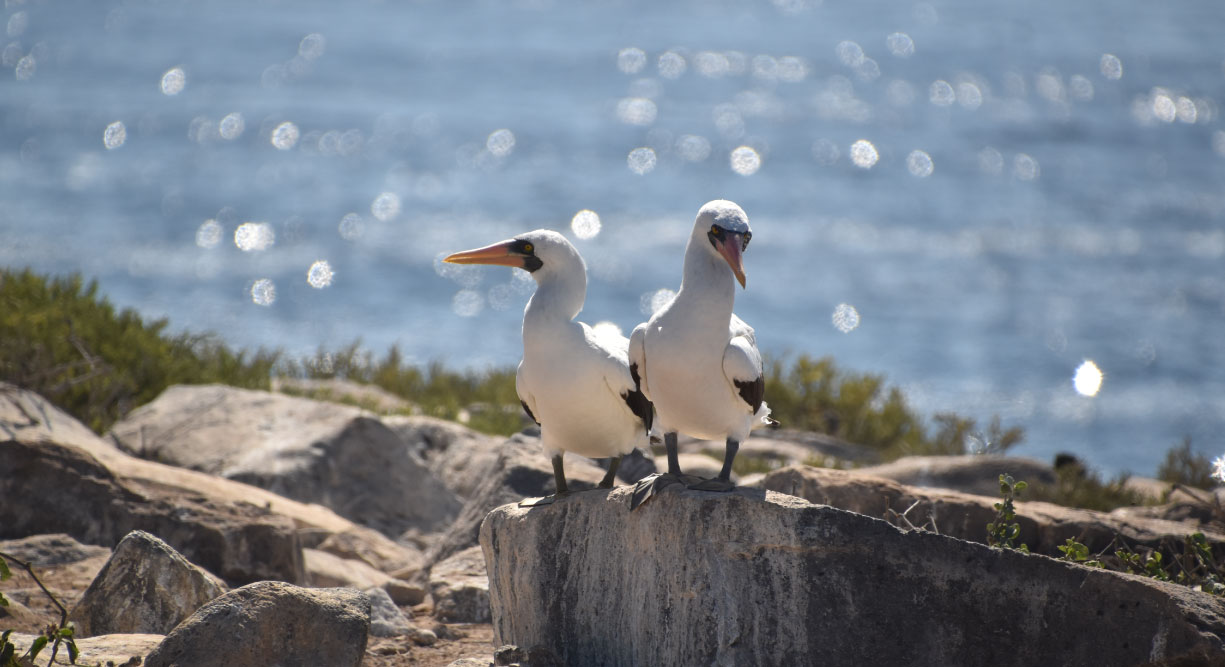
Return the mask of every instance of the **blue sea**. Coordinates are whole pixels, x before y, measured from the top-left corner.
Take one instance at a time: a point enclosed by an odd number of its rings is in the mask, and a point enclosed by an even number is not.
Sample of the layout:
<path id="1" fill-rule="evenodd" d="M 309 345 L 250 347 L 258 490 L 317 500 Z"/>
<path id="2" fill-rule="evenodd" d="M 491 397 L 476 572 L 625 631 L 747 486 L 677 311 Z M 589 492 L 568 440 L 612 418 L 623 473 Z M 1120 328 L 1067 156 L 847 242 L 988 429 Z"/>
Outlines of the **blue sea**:
<path id="1" fill-rule="evenodd" d="M 171 330 L 214 331 L 232 345 L 308 353 L 358 340 L 378 354 L 396 342 L 411 360 L 469 368 L 512 365 L 520 358 L 519 320 L 533 284 L 506 268 L 444 266 L 441 256 L 543 226 L 564 231 L 586 257 L 590 278 L 585 320 L 630 330 L 679 285 L 683 246 L 699 206 L 713 198 L 734 199 L 748 212 L 755 233 L 736 307 L 771 356 L 832 355 L 843 369 L 881 374 L 926 415 L 949 411 L 1026 428 L 1016 453 L 1045 459 L 1067 450 L 1105 472 L 1152 474 L 1168 449 L 1190 435 L 1197 452 L 1225 454 L 1225 9 L 1218 0 L 1033 2 L 792 0 L 569 3 L 549 0 L 379 2 L 8 0 L 0 39 L 0 265 L 95 277 L 112 302 L 170 322 Z"/>

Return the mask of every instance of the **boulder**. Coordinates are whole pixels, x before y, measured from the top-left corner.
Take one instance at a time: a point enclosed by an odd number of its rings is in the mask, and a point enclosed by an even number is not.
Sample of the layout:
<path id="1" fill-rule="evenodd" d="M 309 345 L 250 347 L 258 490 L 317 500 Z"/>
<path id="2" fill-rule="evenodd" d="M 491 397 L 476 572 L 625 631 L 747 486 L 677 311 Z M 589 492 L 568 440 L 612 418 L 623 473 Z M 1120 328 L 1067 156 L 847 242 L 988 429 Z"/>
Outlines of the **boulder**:
<path id="1" fill-rule="evenodd" d="M 196 667 L 261 667 L 271 665 L 302 665 L 357 666 L 361 664 L 367 643 L 371 608 L 369 597 L 354 589 L 307 589 L 280 582 L 265 581 L 251 584 L 222 595 L 199 609 L 170 633 L 146 658 L 144 667 L 168 667 L 172 665 L 192 665 Z"/>
<path id="2" fill-rule="evenodd" d="M 907 665 L 911 666 L 1077 664 L 1139 665 L 1152 662 L 1202 664 L 1225 657 L 1225 601 L 1181 586 L 1077 565 L 1034 554 L 997 549 L 924 531 L 905 532 L 883 521 L 769 491 L 741 489 L 721 494 L 692 491 L 675 484 L 631 514 L 628 487 L 605 494 L 581 494 L 560 504 L 529 508 L 507 505 L 491 513 L 480 529 L 488 566 L 495 645 L 545 646 L 567 664 L 601 665 L 672 664 Z"/>
<path id="3" fill-rule="evenodd" d="M 499 460 L 499 448 L 504 440 L 480 433 L 457 423 L 424 416 L 389 416 L 383 418 L 383 422 L 404 441 L 411 451 L 423 460 L 433 474 L 459 498 L 467 500 L 475 493 L 485 479 L 494 472 Z"/>
<path id="4" fill-rule="evenodd" d="M 873 448 L 851 443 L 827 434 L 779 428 L 779 429 L 756 429 L 740 446 L 738 456 L 760 459 L 775 467 L 818 461 L 831 465 L 838 463 L 861 465 L 870 465 L 880 462 L 879 451 Z M 700 440 L 682 435 L 678 442 L 680 453 L 714 453 L 721 459 L 725 443 Z"/>
<path id="5" fill-rule="evenodd" d="M 120 448 L 140 456 L 248 483 L 300 501 L 321 504 L 351 519 L 390 535 L 398 535 L 406 530 L 433 531 L 449 523 L 459 510 L 460 500 L 430 473 L 423 461 L 391 430 L 376 418 L 355 407 L 272 393 L 217 385 L 190 386 L 172 386 L 151 403 L 138 408 L 113 427 L 111 435 Z"/>
<path id="6" fill-rule="evenodd" d="M 498 448 L 497 462 L 488 472 L 451 526 L 434 542 L 426 556 L 427 564 L 435 563 L 457 552 L 477 544 L 480 524 L 489 511 L 501 505 L 527 498 L 549 495 L 555 491 L 554 475 L 551 464 L 544 455 L 538 438 L 516 433 Z M 565 467 L 569 488 L 573 491 L 595 488 L 606 473 L 588 459 L 575 456 L 566 456 Z"/>
<path id="7" fill-rule="evenodd" d="M 143 658 L 159 644 L 165 637 L 155 634 L 110 634 L 84 638 L 77 638 L 75 642 L 79 651 L 76 664 L 81 665 L 113 665 L 117 667 L 135 667 L 142 664 Z M 16 633 L 9 638 L 17 648 L 18 655 L 25 652 L 38 635 Z M 66 649 L 61 645 L 55 664 L 67 664 Z M 51 648 L 47 647 L 39 655 L 40 660 L 50 657 Z"/>
<path id="8" fill-rule="evenodd" d="M 1057 481 L 1053 466 L 1033 459 L 984 454 L 980 455 L 945 456 L 908 456 L 880 465 L 858 468 L 857 473 L 889 479 L 911 486 L 948 489 L 972 494 L 990 496 L 998 495 L 999 487 L 998 477 L 1002 473 L 1011 474 L 1016 480 L 1024 480 L 1031 484 L 1054 485 Z"/>
<path id="9" fill-rule="evenodd" d="M 64 533 L 38 535 L 12 540 L 0 540 L 0 551 L 8 554 L 41 568 L 68 564 L 102 556 L 109 557 L 112 553 L 110 549 L 100 546 L 83 544 Z"/>
<path id="10" fill-rule="evenodd" d="M 166 634 L 199 607 L 228 590 L 220 579 L 189 562 L 165 542 L 139 529 L 130 533 L 119 542 L 110 558 L 72 611 L 70 618 L 75 622 L 78 636 L 84 637 L 108 634 Z"/>
<path id="11" fill-rule="evenodd" d="M 434 565 L 430 572 L 429 584 L 434 603 L 434 616 L 441 621 L 451 623 L 485 623 L 490 621 L 489 600 L 489 586 L 484 553 L 479 545 L 456 553 Z"/>
<path id="12" fill-rule="evenodd" d="M 885 518 L 898 525 L 925 527 L 941 534 L 983 543 L 986 538 L 986 524 L 995 520 L 998 497 L 981 496 L 940 489 L 911 487 L 893 481 L 864 474 L 862 470 L 846 471 L 800 466 L 791 466 L 768 474 L 762 483 L 764 488 L 797 496 L 818 504 L 825 504 L 876 518 Z M 1118 535 L 1130 546 L 1158 547 L 1165 540 L 1172 538 L 1178 541 L 1195 529 L 1183 523 L 1065 507 L 1043 502 L 1016 502 L 1016 511 L 1020 530 L 1019 543 L 1025 543 L 1031 551 L 1058 557 L 1058 548 L 1069 538 L 1079 541 L 1095 552 L 1119 546 L 1113 543 Z M 1204 531 L 1210 542 L 1225 545 L 1225 535 Z"/>
<path id="13" fill-rule="evenodd" d="M 420 408 L 400 397 L 375 385 L 365 384 L 339 378 L 318 379 L 278 377 L 272 377 L 271 390 L 278 393 L 312 398 L 318 400 L 357 406 L 379 414 L 419 412 Z"/>
<path id="14" fill-rule="evenodd" d="M 353 526 L 351 529 L 329 535 L 314 548 L 344 558 L 356 560 L 385 573 L 395 572 L 399 576 L 406 576 L 421 570 L 424 565 L 424 555 L 416 548 L 398 543 L 391 540 L 374 530 L 360 526 Z"/>
<path id="15" fill-rule="evenodd" d="M 343 587 L 362 589 L 373 587 L 382 587 L 391 577 L 387 574 L 375 569 L 361 561 L 343 558 L 327 552 L 313 549 L 304 549 L 303 554 L 306 576 L 306 582 L 309 586 L 322 588 Z"/>
<path id="16" fill-rule="evenodd" d="M 413 628 L 406 616 L 383 589 L 375 587 L 365 590 L 370 599 L 371 606 L 370 627 L 369 631 L 372 636 L 379 637 L 396 637 L 410 634 Z"/>
<path id="17" fill-rule="evenodd" d="M 115 475 L 86 451 L 49 442 L 33 443 L 10 441 L 0 443 L 0 488 L 0 538 L 16 538 L 40 533 L 63 532 L 84 543 L 112 545 L 133 530 L 143 530 L 159 536 L 192 561 L 232 582 L 266 579 L 302 580 L 301 548 L 292 522 L 253 505 L 172 491 L 156 485 L 131 484 Z"/>

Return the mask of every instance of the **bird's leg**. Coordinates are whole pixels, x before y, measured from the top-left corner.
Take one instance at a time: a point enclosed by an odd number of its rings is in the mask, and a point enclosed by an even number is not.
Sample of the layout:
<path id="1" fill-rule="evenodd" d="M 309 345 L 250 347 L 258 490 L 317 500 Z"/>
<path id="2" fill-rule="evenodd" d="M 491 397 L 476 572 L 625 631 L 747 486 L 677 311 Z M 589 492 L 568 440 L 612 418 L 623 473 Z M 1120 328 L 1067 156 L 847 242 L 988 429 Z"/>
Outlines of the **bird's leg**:
<path id="1" fill-rule="evenodd" d="M 635 486 L 630 498 L 630 505 L 631 511 L 639 507 L 664 488 L 673 484 L 682 483 L 682 474 L 680 470 L 677 451 L 677 433 L 673 431 L 665 432 L 664 439 L 668 463 L 668 471 L 664 473 L 654 473 L 640 480 Z"/>
<path id="2" fill-rule="evenodd" d="M 725 459 L 719 477 L 688 485 L 690 489 L 725 492 L 732 490 L 735 486 L 730 480 L 734 460 L 739 448 L 739 442 L 729 437 L 726 441 Z"/>
<path id="3" fill-rule="evenodd" d="M 610 458 L 610 466 L 607 473 L 598 485 L 599 488 L 608 489 L 614 487 L 615 477 L 622 457 L 618 456 Z"/>
<path id="4" fill-rule="evenodd" d="M 521 507 L 531 507 L 550 504 L 561 498 L 563 498 L 569 494 L 564 472 L 562 454 L 559 453 L 551 458 L 555 477 L 556 491 L 553 495 L 540 498 L 529 498 L 522 500 L 517 504 Z"/>
<path id="5" fill-rule="evenodd" d="M 667 432 L 664 438 L 667 457 L 668 471 L 669 475 L 679 476 L 682 474 L 679 466 L 678 455 L 677 432 Z"/>

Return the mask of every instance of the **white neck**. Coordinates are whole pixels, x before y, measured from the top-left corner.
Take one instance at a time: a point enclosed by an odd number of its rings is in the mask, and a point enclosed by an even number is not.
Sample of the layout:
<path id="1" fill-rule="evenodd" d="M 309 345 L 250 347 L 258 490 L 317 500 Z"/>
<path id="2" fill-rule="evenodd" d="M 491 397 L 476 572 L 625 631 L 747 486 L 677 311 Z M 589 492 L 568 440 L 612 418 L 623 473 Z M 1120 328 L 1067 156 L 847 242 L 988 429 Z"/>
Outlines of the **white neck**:
<path id="1" fill-rule="evenodd" d="M 710 317 L 724 322 L 729 321 L 734 305 L 736 281 L 725 260 L 713 251 L 702 227 L 692 234 L 687 246 L 684 261 L 682 283 L 674 302 L 682 305 L 691 304 Z"/>
<path id="2" fill-rule="evenodd" d="M 572 256 L 550 258 L 549 263 L 531 274 L 539 285 L 525 308 L 524 321 L 525 341 L 528 327 L 546 327 L 552 325 L 568 323 L 574 319 L 582 309 L 585 302 L 586 286 L 587 280 L 585 266 L 576 253 Z"/>

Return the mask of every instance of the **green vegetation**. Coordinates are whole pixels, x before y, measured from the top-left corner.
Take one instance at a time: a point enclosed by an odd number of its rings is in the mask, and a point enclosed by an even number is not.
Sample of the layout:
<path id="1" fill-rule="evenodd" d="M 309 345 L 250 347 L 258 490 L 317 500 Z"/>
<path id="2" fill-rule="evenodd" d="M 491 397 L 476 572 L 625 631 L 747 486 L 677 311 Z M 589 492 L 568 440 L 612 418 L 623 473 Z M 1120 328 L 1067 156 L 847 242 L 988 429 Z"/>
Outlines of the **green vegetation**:
<path id="1" fill-rule="evenodd" d="M 171 384 L 220 382 L 242 387 L 266 388 L 277 354 L 261 350 L 253 355 L 232 351 L 213 336 L 165 333 L 167 322 L 163 319 L 146 322 L 131 309 L 119 311 L 97 292 L 97 282 L 86 284 L 78 274 L 64 278 L 48 278 L 26 271 L 0 270 L 0 378 L 43 395 L 100 433 L 133 408 L 150 401 Z"/>
<path id="2" fill-rule="evenodd" d="M 1158 469 L 1157 475 L 1158 479 L 1175 484 L 1202 489 L 1210 489 L 1214 487 L 1216 482 L 1212 476 L 1213 465 L 1206 455 L 1194 453 L 1191 449 L 1191 436 L 1186 436 L 1181 444 L 1168 450 L 1165 460 Z"/>
<path id="3" fill-rule="evenodd" d="M 1128 474 L 1122 473 L 1107 481 L 1103 480 L 1098 472 L 1086 468 L 1078 462 L 1055 467 L 1056 481 L 1053 485 L 1034 484 L 1032 488 L 1031 499 L 1072 507 L 1102 511 L 1109 511 L 1119 507 L 1149 504 L 1158 500 L 1149 498 L 1127 486 Z"/>
<path id="4" fill-rule="evenodd" d="M 931 433 L 920 417 L 909 408 L 900 389 L 896 387 L 886 388 L 883 377 L 840 370 L 831 357 L 816 359 L 801 354 L 788 368 L 780 359 L 771 360 L 766 367 L 766 396 L 775 417 L 786 427 L 830 434 L 846 441 L 878 449 L 885 461 L 907 455 L 939 455 L 968 453 L 971 436 L 983 445 L 975 450 L 982 453 L 1002 453 L 1024 439 L 1021 428 L 1003 429 L 998 418 L 993 419 L 985 432 L 976 431 L 974 420 L 947 413 L 934 415 L 935 429 Z"/>
<path id="5" fill-rule="evenodd" d="M 1018 547 L 1014 544 L 1020 533 L 1020 525 L 1015 521 L 1016 517 L 1014 500 L 1027 486 L 1026 481 L 1018 481 L 1008 474 L 999 475 L 1000 491 L 1003 500 L 994 504 L 996 515 L 993 522 L 987 523 L 987 545 L 994 547 L 1013 549 L 1028 552 L 1027 544 L 1021 543 Z"/>
<path id="6" fill-rule="evenodd" d="M 8 579 L 13 575 L 8 565 L 9 561 L 25 570 L 35 583 L 50 600 L 60 613 L 59 623 L 49 624 L 41 635 L 36 638 L 26 652 L 20 655 L 16 655 L 16 647 L 9 639 L 13 630 L 4 631 L 0 638 L 0 667 L 25 667 L 34 665 L 38 655 L 50 644 L 51 650 L 47 665 L 55 664 L 61 644 L 65 647 L 71 664 L 75 664 L 79 653 L 74 637 L 75 631 L 74 625 L 68 619 L 68 611 L 46 587 L 36 575 L 31 564 L 16 558 L 9 554 L 0 552 L 0 582 Z M 0 593 L 0 606 L 9 606 L 8 600 Z"/>

